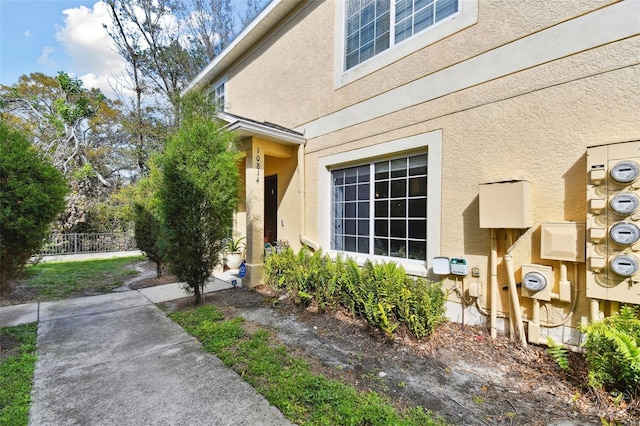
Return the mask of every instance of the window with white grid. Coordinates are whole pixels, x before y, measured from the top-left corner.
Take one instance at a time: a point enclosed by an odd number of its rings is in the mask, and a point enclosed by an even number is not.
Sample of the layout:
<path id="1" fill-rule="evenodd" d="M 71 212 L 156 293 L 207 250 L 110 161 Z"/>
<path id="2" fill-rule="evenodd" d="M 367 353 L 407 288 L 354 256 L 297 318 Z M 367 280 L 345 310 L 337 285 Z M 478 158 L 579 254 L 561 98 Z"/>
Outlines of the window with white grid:
<path id="1" fill-rule="evenodd" d="M 419 260 L 426 260 L 427 244 L 427 154 L 409 156 L 380 161 L 357 166 L 332 170 L 331 233 L 331 249 L 338 251 Z"/>
<path id="2" fill-rule="evenodd" d="M 459 0 L 347 0 L 345 14 L 345 69 L 348 70 L 412 36 L 455 14 L 459 11 Z"/>

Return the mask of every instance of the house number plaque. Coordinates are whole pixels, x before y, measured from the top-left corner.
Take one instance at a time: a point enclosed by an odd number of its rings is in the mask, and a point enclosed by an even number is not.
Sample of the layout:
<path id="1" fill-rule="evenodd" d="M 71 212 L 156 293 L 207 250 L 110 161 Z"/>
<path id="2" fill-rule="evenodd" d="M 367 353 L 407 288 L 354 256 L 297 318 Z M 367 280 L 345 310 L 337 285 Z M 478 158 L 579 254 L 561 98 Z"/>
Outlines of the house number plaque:
<path id="1" fill-rule="evenodd" d="M 257 176 L 256 179 L 256 183 L 259 183 L 260 174 L 261 162 L 260 150 L 258 146 L 257 150 L 256 161 Z"/>

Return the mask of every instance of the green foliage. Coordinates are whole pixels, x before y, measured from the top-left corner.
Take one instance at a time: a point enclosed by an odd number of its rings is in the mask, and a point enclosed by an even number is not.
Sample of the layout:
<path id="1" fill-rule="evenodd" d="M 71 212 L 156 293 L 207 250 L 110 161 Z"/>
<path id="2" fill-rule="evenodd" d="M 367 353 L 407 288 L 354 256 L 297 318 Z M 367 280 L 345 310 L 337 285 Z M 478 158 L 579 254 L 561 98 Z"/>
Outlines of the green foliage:
<path id="1" fill-rule="evenodd" d="M 134 215 L 134 228 L 136 243 L 137 247 L 152 261 L 156 263 L 156 269 L 157 277 L 160 277 L 162 273 L 162 266 L 166 261 L 166 252 L 167 246 L 162 219 L 161 201 L 159 197 L 159 191 L 162 177 L 159 170 L 153 161 L 150 164 L 150 175 L 138 181 L 135 188 Z"/>
<path id="2" fill-rule="evenodd" d="M 440 284 L 428 282 L 424 279 L 409 277 L 403 268 L 392 262 L 376 263 L 367 262 L 361 269 L 353 259 L 344 260 L 339 256 L 334 260 L 319 250 L 312 254 L 304 248 L 296 255 L 290 248 L 281 253 L 268 256 L 265 262 L 264 273 L 265 282 L 273 287 L 289 292 L 297 303 L 308 304 L 315 300 L 321 310 L 342 306 L 354 314 L 365 318 L 369 324 L 384 331 L 390 337 L 401 324 L 419 339 L 432 333 L 436 325 L 444 321 L 445 304 L 446 299 Z"/>
<path id="3" fill-rule="evenodd" d="M 38 300 L 46 300 L 59 299 L 82 295 L 88 293 L 109 293 L 115 288 L 122 286 L 126 278 L 137 272 L 131 268 L 125 268 L 139 261 L 142 257 L 106 259 L 66 262 L 50 262 L 28 265 L 25 269 L 25 275 L 24 286 L 34 291 Z"/>
<path id="4" fill-rule="evenodd" d="M 36 359 L 35 350 L 37 330 L 37 323 L 32 323 L 26 325 L 9 328 L 0 328 L 0 337 L 5 337 L 18 342 L 19 346 L 15 353 L 0 359 L 0 425 L 12 426 L 27 425 L 33 375 Z"/>
<path id="5" fill-rule="evenodd" d="M 65 204 L 64 196 L 67 192 L 67 185 L 61 173 L 46 161 L 42 157 L 36 148 L 30 145 L 25 135 L 9 129 L 4 121 L 0 120 L 0 264 L 0 293 L 8 289 L 10 280 L 18 274 L 28 260 L 40 247 L 49 230 L 49 226 L 64 208 Z"/>
<path id="6" fill-rule="evenodd" d="M 223 315 L 214 307 L 206 306 L 191 311 L 175 313 L 170 316 L 202 342 L 204 349 L 217 355 L 224 363 L 232 368 L 285 415 L 292 422 L 302 425 L 430 425 L 444 424 L 440 420 L 434 419 L 420 407 L 398 410 L 377 393 L 357 390 L 337 380 L 333 380 L 321 375 L 314 374 L 307 363 L 290 355 L 286 347 L 272 342 L 270 333 L 262 328 L 251 335 L 242 329 L 242 318 L 223 321 Z"/>
<path id="7" fill-rule="evenodd" d="M 550 357 L 554 359 L 560 368 L 565 371 L 570 371 L 568 352 L 562 345 L 558 344 L 549 336 L 547 336 L 547 353 Z"/>
<path id="8" fill-rule="evenodd" d="M 200 288 L 204 285 L 224 248 L 224 240 L 232 224 L 232 215 L 237 206 L 239 182 L 238 159 L 234 136 L 223 129 L 215 119 L 212 101 L 203 95 L 191 95 L 183 101 L 184 116 L 180 128 L 168 143 L 160 161 L 162 180 L 159 193 L 167 246 L 167 256 L 172 272 L 194 292 L 196 304 L 201 302 Z"/>
<path id="9" fill-rule="evenodd" d="M 589 367 L 589 384 L 596 388 L 603 388 L 612 392 L 617 391 L 632 395 L 638 395 L 640 391 L 640 322 L 636 308 L 626 306 L 621 309 L 620 315 L 614 315 L 601 321 L 590 323 L 582 329 L 586 336 L 583 346 L 586 351 L 586 357 Z"/>

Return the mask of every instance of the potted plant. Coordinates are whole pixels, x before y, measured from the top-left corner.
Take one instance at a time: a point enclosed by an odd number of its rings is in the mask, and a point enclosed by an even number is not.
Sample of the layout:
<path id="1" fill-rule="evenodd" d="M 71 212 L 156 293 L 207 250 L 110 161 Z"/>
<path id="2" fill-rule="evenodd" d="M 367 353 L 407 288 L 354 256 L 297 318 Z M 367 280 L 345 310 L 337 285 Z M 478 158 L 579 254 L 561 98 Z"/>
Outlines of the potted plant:
<path id="1" fill-rule="evenodd" d="M 227 250 L 225 260 L 226 265 L 230 269 L 237 269 L 242 262 L 243 258 L 243 251 L 245 247 L 245 242 L 244 244 L 245 237 L 241 237 L 237 239 L 230 238 L 227 243 Z"/>

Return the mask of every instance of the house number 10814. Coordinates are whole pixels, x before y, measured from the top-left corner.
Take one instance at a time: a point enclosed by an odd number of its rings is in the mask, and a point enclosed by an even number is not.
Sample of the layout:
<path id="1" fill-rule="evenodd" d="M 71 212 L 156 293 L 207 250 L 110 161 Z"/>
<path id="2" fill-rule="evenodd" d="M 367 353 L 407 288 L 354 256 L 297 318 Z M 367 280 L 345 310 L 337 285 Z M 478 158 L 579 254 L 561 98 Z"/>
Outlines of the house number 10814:
<path id="1" fill-rule="evenodd" d="M 257 174 L 256 183 L 259 183 L 260 173 L 261 164 L 260 149 L 258 148 L 257 147 L 256 164 Z"/>

